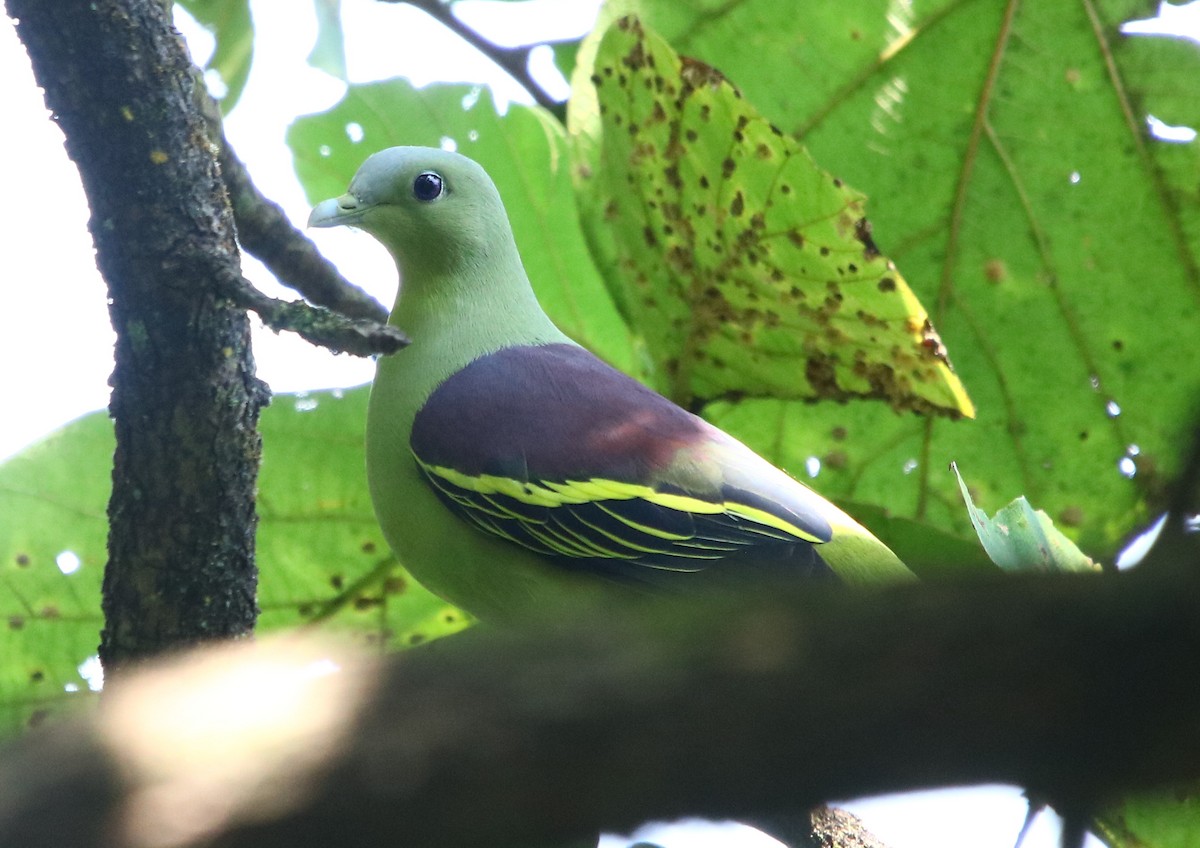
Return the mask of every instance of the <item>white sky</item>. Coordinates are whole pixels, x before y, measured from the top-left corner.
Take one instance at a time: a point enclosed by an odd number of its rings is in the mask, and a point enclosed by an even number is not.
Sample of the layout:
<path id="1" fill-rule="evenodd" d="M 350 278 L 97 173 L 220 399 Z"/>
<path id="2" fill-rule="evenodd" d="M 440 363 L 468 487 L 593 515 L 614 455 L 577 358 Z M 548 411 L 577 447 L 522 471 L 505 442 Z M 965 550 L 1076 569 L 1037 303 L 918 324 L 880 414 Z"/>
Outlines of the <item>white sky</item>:
<path id="1" fill-rule="evenodd" d="M 0 114 L 6 115 L 5 152 L 9 167 L 0 171 L 0 230 L 3 234 L 6 276 L 0 317 L 0 410 L 0 460 L 71 419 L 107 405 L 113 339 L 106 310 L 104 285 L 95 270 L 86 203 L 74 167 L 64 154 L 61 132 L 50 122 L 23 50 L 7 18 L 0 31 Z M 257 56 L 249 85 L 227 125 L 228 135 L 262 190 L 282 205 L 301 227 L 309 210 L 293 173 L 283 134 L 293 115 L 323 110 L 340 98 L 343 86 L 304 62 L 317 33 L 311 5 L 254 0 L 253 10 L 258 33 L 284 33 L 283 38 L 256 38 Z M 356 82 L 407 74 L 417 85 L 438 80 L 491 81 L 498 101 L 528 101 L 524 92 L 485 60 L 410 7 L 363 0 L 343 0 L 349 73 Z M 1011 848 L 1026 811 L 1017 789 L 997 787 L 908 794 L 848 804 L 891 848 Z M 291 337 L 259 331 L 254 342 L 260 374 L 276 392 L 361 384 L 371 378 L 372 365 L 352 357 L 334 357 Z M 502 42 L 506 26 L 523 37 L 571 37 L 588 29 L 599 0 L 540 0 L 526 4 L 474 1 L 458 6 L 465 19 Z M 322 230 L 314 238 L 348 276 L 390 305 L 395 289 L 394 270 L 370 238 L 351 232 Z M 732 826 L 703 832 L 640 832 L 670 848 L 763 848 L 775 842 Z M 1026 840 L 1025 848 L 1050 848 L 1056 844 L 1057 825 L 1053 815 L 1043 815 Z M 246 259 L 245 273 L 271 295 L 288 297 L 258 265 Z M 1200 33 L 1200 0 L 1189 5 L 1192 20 L 1174 25 Z M 211 49 L 211 39 L 189 32 L 201 57 Z M 379 32 L 389 33 L 386 50 L 378 47 Z"/>

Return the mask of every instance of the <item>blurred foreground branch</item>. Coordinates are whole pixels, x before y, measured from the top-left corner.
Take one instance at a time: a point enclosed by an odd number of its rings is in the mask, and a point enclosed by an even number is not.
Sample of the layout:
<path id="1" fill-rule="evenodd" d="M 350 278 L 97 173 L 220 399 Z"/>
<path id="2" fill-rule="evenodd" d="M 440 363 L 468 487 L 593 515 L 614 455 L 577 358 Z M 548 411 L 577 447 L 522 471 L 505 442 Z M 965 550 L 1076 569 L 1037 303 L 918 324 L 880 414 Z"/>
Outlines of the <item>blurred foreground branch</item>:
<path id="1" fill-rule="evenodd" d="M 811 585 L 736 599 L 695 598 L 572 616 L 519 633 L 477 630 L 382 663 L 340 657 L 336 674 L 327 650 L 292 643 L 226 649 L 123 683 L 107 694 L 102 713 L 70 727 L 24 737 L 0 759 L 0 844 L 28 846 L 377 846 L 382 844 L 528 846 L 604 830 L 626 831 L 645 820 L 692 815 L 748 820 L 807 809 L 830 799 L 927 786 L 1000 781 L 1024 786 L 1068 813 L 1088 812 L 1125 794 L 1200 777 L 1200 614 L 1200 567 L 1193 547 L 1189 569 L 1099 576 L 1011 577 L 960 585 L 929 584 L 866 592 Z"/>

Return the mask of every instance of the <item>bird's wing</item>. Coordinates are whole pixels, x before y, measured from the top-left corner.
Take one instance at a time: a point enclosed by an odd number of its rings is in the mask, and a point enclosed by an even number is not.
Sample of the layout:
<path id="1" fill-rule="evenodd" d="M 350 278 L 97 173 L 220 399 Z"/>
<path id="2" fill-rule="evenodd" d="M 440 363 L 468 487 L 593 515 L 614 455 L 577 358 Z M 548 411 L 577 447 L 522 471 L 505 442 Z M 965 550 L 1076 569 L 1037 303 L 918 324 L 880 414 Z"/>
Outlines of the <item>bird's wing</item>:
<path id="1" fill-rule="evenodd" d="M 571 344 L 509 347 L 476 360 L 440 385 L 416 414 L 410 445 L 425 478 L 451 510 L 478 528 L 553 559 L 563 565 L 652 583 L 671 573 L 705 571 L 738 563 L 758 563 L 820 577 L 831 573 L 813 547 L 830 540 L 833 530 L 821 510 L 834 507 L 727 435 Z"/>

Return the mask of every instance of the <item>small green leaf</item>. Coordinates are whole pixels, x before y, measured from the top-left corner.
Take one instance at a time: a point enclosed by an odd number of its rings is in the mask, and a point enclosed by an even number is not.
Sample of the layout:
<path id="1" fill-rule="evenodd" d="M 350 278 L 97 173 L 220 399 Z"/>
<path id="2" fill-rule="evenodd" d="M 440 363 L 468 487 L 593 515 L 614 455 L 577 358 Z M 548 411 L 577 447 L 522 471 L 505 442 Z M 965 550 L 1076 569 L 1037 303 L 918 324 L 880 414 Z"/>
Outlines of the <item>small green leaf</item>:
<path id="1" fill-rule="evenodd" d="M 568 81 L 574 72 L 582 43 L 577 40 L 572 40 L 555 43 L 551 45 L 554 56 L 554 63 L 556 67 Z"/>
<path id="2" fill-rule="evenodd" d="M 956 476 L 973 525 L 985 550 L 993 561 L 1007 571 L 1076 572 L 1100 571 L 1099 566 L 1056 528 L 1050 518 L 1041 510 L 1034 510 L 1024 496 L 1019 497 L 1003 508 L 992 518 L 975 506 L 956 464 L 950 465 Z"/>
<path id="3" fill-rule="evenodd" d="M 344 34 L 342 24 L 340 0 L 314 0 L 318 29 L 315 44 L 307 59 L 308 64 L 341 80 L 347 80 Z"/>
<path id="4" fill-rule="evenodd" d="M 218 75 L 225 88 L 223 95 L 217 97 L 223 114 L 228 114 L 237 103 L 246 85 L 252 64 L 254 48 L 254 27 L 248 0 L 181 0 L 181 6 L 216 37 L 215 51 L 206 64 L 204 70 Z"/>
<path id="5" fill-rule="evenodd" d="M 601 139 L 581 138 L 584 220 L 614 296 L 632 326 L 641 333 L 670 394 L 683 405 L 728 396 L 792 398 L 882 398 L 895 408 L 970 417 L 975 412 L 927 315 L 892 262 L 877 250 L 863 209 L 865 197 L 819 168 L 801 145 L 764 119 L 716 69 L 680 56 L 634 18 L 626 16 L 609 29 L 600 43 L 591 78 L 597 89 Z"/>

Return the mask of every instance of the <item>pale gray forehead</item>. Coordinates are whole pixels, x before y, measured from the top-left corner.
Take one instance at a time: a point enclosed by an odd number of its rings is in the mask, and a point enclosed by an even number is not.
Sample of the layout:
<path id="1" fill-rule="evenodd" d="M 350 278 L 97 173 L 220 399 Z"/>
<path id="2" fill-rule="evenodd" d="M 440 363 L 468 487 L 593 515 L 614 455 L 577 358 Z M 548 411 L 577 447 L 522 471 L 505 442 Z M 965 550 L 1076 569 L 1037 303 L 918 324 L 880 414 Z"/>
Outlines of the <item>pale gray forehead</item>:
<path id="1" fill-rule="evenodd" d="M 378 202 L 397 192 L 408 193 L 414 178 L 422 172 L 431 171 L 439 174 L 453 186 L 457 182 L 482 180 L 490 184 L 489 179 L 477 163 L 459 154 L 435 148 L 417 147 L 392 147 L 373 154 L 361 166 L 351 182 L 349 189 L 359 200 L 368 203 Z"/>

